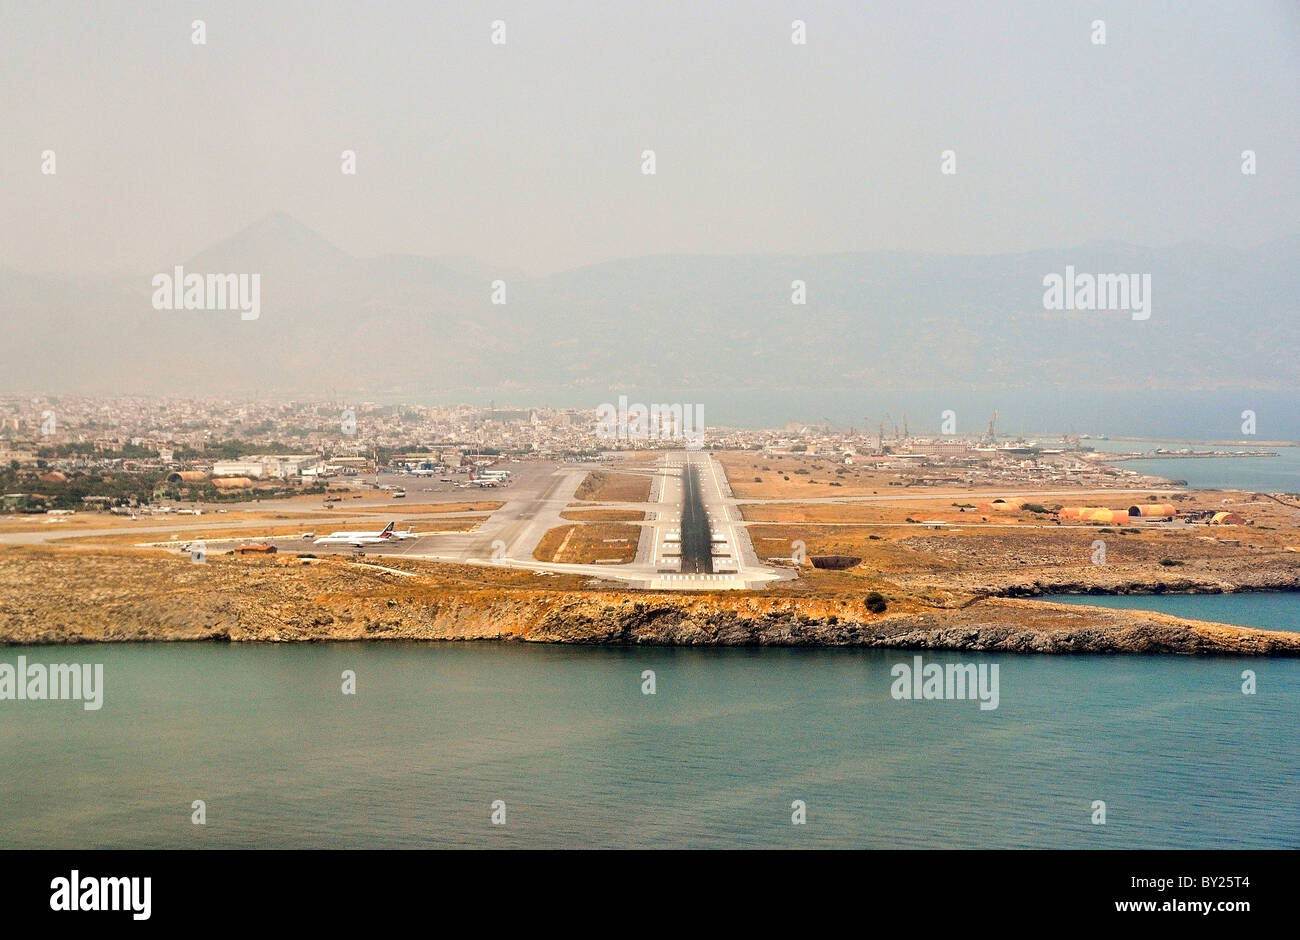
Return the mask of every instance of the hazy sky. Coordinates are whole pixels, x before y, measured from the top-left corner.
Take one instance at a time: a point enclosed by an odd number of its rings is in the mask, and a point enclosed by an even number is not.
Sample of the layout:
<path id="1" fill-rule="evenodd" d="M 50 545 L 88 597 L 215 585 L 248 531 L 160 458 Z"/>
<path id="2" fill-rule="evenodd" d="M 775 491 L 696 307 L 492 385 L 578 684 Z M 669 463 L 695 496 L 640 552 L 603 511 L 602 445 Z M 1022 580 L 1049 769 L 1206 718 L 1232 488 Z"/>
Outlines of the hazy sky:
<path id="1" fill-rule="evenodd" d="M 349 252 L 463 255 L 539 273 L 617 257 L 668 252 L 813 252 L 890 249 L 954 252 L 1018 250 L 1111 239 L 1163 246 L 1190 239 L 1245 246 L 1300 230 L 1300 10 L 1293 2 L 753 2 L 334 2 L 63 2 L 4 0 L 0 19 L 0 266 L 58 272 L 153 271 L 182 260 L 272 211 L 287 211 Z M 1242 176 L 1240 153 L 1257 151 L 1258 175 Z M 940 153 L 956 150 L 957 175 L 940 175 Z M 356 177 L 339 172 L 344 149 L 358 152 Z M 41 151 L 57 153 L 57 175 L 40 174 Z M 658 175 L 640 173 L 644 149 L 656 150 Z M 192 44 L 190 22 L 205 19 L 207 45 Z M 1090 23 L 1106 20 L 1107 45 L 1092 44 Z M 807 21 L 807 45 L 790 42 L 794 19 Z M 489 42 L 494 19 L 506 21 L 506 45 Z"/>

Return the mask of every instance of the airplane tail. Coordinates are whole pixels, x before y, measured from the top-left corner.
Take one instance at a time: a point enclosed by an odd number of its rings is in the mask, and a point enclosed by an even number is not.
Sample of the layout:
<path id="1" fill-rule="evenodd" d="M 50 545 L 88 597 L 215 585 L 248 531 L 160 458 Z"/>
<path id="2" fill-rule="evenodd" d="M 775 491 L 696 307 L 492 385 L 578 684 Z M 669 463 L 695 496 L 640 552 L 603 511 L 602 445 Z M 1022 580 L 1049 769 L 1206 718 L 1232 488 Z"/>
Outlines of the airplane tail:
<path id="1" fill-rule="evenodd" d="M 380 538 L 388 538 L 392 536 L 395 523 L 390 521 L 380 534 Z"/>

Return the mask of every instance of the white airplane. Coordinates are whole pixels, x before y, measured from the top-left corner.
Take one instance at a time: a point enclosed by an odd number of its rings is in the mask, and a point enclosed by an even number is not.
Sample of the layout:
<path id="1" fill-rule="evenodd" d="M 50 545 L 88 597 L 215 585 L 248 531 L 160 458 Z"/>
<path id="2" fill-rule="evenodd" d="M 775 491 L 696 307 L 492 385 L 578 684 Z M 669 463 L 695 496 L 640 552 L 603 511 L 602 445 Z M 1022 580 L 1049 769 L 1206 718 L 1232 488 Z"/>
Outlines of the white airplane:
<path id="1" fill-rule="evenodd" d="M 417 539 L 420 537 L 413 532 L 413 525 L 410 525 L 406 531 L 394 531 L 391 537 L 397 540 Z"/>
<path id="2" fill-rule="evenodd" d="M 365 545 L 382 543 L 395 539 L 394 523 L 390 522 L 382 531 L 378 532 L 333 532 L 327 536 L 316 539 L 313 543 L 317 545 L 338 544 L 345 544 L 360 547 Z"/>
<path id="3" fill-rule="evenodd" d="M 492 487 L 501 486 L 508 482 L 509 471 L 481 471 L 471 468 L 468 480 L 470 484 L 482 487 Z"/>

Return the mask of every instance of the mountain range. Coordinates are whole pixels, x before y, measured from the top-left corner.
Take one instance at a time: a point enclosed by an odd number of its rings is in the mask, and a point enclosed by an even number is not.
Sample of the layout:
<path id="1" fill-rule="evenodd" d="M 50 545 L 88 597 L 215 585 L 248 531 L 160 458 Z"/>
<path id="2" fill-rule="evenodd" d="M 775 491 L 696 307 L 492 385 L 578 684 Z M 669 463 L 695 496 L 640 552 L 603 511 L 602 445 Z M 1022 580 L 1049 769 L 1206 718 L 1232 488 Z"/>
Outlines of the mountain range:
<path id="1" fill-rule="evenodd" d="M 333 390 L 356 396 L 451 400 L 470 389 L 504 400 L 543 402 L 550 396 L 596 398 L 635 388 L 673 401 L 678 390 L 700 388 L 761 389 L 766 394 L 827 387 L 1105 390 L 1254 388 L 1291 389 L 1300 384 L 1300 235 L 1244 250 L 1191 243 L 1160 249 L 1099 242 L 1056 250 L 980 255 L 881 252 L 804 255 L 670 255 L 627 258 L 535 278 L 467 260 L 390 254 L 366 259 L 350 255 L 288 215 L 275 213 L 188 259 L 177 259 L 187 273 L 260 273 L 261 316 L 245 322 L 236 311 L 154 310 L 151 271 L 132 278 L 49 277 L 0 266 L 0 314 L 7 346 L 0 392 L 233 395 L 251 392 L 309 397 Z M 1067 267 L 1090 273 L 1150 273 L 1152 286 L 1151 316 L 1137 321 L 1127 311 L 1045 310 L 1043 278 Z M 794 281 L 805 283 L 806 304 L 792 303 Z M 505 281 L 505 304 L 492 303 L 495 280 Z"/>

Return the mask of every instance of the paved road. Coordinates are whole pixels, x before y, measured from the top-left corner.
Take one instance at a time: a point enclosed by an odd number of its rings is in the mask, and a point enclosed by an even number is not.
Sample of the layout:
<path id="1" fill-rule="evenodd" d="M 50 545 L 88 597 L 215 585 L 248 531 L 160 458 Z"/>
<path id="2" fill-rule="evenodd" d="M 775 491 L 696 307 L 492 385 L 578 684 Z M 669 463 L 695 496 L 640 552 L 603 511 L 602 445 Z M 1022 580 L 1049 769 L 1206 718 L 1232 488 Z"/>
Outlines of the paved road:
<path id="1" fill-rule="evenodd" d="M 684 573 L 713 573 L 712 544 L 712 531 L 700 491 L 699 468 L 696 463 L 688 462 L 682 466 L 682 478 L 683 490 L 681 520 L 681 556 L 680 571 Z"/>
<path id="2" fill-rule="evenodd" d="M 577 565 L 537 561 L 532 555 L 547 530 L 572 523 L 560 516 L 575 501 L 576 488 L 593 468 L 589 465 L 530 462 L 509 466 L 515 474 L 509 487 L 474 489 L 396 475 L 381 475 L 379 481 L 407 487 L 405 500 L 393 500 L 389 492 L 366 489 L 339 503 L 270 502 L 244 507 L 247 511 L 298 517 L 280 520 L 240 518 L 238 508 L 223 514 L 152 516 L 112 528 L 75 529 L 52 525 L 32 532 L 0 532 L 0 544 L 37 544 L 90 536 L 132 536 L 137 547 L 173 546 L 179 551 L 190 542 L 203 541 L 209 552 L 224 552 L 243 541 L 267 541 L 284 553 L 364 555 L 367 564 L 393 556 L 472 564 L 517 567 L 544 573 L 573 574 L 662 589 L 743 588 L 796 576 L 758 563 L 718 463 L 704 452 L 671 452 L 657 465 L 642 470 L 653 475 L 650 499 L 644 503 L 588 503 L 589 508 L 632 508 L 647 513 L 635 561 L 624 565 Z M 400 530 L 413 523 L 418 537 L 357 548 L 349 545 L 319 545 L 298 537 L 270 537 L 265 534 L 273 528 L 293 527 L 320 537 L 335 531 L 379 531 L 392 519 Z M 676 536 L 680 535 L 683 501 L 683 473 L 689 467 L 699 519 L 694 571 L 682 571 Z M 405 515 L 403 511 L 436 502 L 503 502 L 497 511 Z M 467 533 L 438 531 L 439 522 L 489 516 Z M 245 534 L 232 538 L 212 539 L 204 533 L 233 529 Z M 393 511 L 354 513 L 347 510 L 381 508 Z"/>

